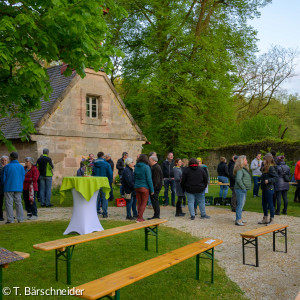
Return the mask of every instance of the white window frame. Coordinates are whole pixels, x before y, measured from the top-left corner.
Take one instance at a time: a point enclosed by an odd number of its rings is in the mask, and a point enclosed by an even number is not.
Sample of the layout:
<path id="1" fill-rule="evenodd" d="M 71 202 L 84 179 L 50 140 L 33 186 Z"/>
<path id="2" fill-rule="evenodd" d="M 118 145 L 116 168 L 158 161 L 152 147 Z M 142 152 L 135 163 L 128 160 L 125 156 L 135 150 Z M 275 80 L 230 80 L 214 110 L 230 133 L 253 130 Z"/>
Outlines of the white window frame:
<path id="1" fill-rule="evenodd" d="M 85 104 L 86 110 L 86 117 L 90 119 L 98 119 L 99 117 L 98 113 L 99 111 L 99 97 L 88 95 L 86 95 L 86 100 Z M 93 112 L 97 113 L 96 114 L 96 116 L 92 117 Z M 93 100 L 97 100 L 95 102 L 97 103 L 93 104 Z"/>

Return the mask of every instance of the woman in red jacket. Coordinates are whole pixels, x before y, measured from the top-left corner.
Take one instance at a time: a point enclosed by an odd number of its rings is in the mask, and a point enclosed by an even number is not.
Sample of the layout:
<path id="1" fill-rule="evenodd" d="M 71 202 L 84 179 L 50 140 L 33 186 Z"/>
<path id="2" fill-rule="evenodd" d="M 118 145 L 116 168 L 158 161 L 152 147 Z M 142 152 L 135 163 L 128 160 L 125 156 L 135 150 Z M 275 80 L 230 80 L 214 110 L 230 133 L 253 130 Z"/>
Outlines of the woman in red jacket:
<path id="1" fill-rule="evenodd" d="M 36 193 L 37 195 L 38 187 L 37 182 L 40 174 L 37 168 L 34 164 L 34 160 L 30 157 L 26 157 L 25 160 L 25 178 L 23 186 L 23 198 L 25 203 L 25 207 L 27 211 L 27 219 L 30 220 L 36 220 L 37 218 Z"/>

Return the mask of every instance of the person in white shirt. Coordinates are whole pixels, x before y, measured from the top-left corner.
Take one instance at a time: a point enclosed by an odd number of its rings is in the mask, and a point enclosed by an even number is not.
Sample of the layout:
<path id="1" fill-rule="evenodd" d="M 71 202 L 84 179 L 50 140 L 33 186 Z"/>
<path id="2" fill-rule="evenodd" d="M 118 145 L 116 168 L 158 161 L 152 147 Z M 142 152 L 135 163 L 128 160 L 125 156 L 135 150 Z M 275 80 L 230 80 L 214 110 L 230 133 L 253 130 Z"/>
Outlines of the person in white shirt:
<path id="1" fill-rule="evenodd" d="M 262 173 L 260 169 L 261 169 L 262 162 L 261 157 L 261 153 L 257 153 L 255 159 L 252 160 L 250 168 L 251 168 L 252 172 L 253 179 L 254 183 L 253 192 L 253 197 L 258 197 L 259 189 L 259 184 Z"/>

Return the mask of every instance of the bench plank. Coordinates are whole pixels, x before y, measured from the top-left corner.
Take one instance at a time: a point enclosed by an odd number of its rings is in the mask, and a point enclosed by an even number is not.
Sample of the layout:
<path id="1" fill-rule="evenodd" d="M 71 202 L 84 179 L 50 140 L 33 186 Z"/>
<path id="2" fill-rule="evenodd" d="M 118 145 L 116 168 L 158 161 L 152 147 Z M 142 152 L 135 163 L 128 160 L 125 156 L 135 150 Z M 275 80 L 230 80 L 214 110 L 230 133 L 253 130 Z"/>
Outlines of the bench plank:
<path id="1" fill-rule="evenodd" d="M 224 241 L 217 239 L 210 243 L 205 243 L 212 240 L 209 237 L 191 244 L 143 262 L 138 264 L 116 272 L 101 278 L 76 287 L 76 289 L 83 290 L 83 294 L 75 296 L 86 299 L 97 299 L 109 294 L 142 279 L 179 263 L 185 260 L 215 247 Z"/>
<path id="2" fill-rule="evenodd" d="M 14 253 L 24 258 L 25 259 L 30 257 L 30 254 L 28 253 L 21 252 L 17 251 L 13 251 Z"/>
<path id="3" fill-rule="evenodd" d="M 240 234 L 242 237 L 247 238 L 253 238 L 269 233 L 289 227 L 287 226 L 289 225 L 277 224 L 273 224 L 271 225 L 270 225 L 262 227 L 245 232 Z"/>
<path id="4" fill-rule="evenodd" d="M 168 221 L 165 219 L 154 219 L 148 220 L 143 222 L 135 223 L 123 226 L 112 228 L 105 230 L 77 236 L 51 241 L 39 244 L 33 245 L 33 248 L 44 251 L 48 251 L 57 249 L 61 249 L 70 246 L 107 237 L 140 229 L 145 228 L 151 226 L 157 226 Z"/>

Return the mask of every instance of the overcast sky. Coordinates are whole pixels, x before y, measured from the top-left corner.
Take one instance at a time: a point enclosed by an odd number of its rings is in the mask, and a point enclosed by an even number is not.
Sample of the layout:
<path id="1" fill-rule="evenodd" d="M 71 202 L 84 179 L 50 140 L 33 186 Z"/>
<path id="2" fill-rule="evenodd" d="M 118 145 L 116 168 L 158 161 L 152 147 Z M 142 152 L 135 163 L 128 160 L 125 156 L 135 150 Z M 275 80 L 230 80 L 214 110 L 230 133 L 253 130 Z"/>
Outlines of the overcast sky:
<path id="1" fill-rule="evenodd" d="M 286 48 L 291 48 L 300 50 L 300 0 L 273 0 L 272 3 L 261 10 L 261 17 L 250 22 L 253 27 L 258 30 L 258 47 L 262 52 L 266 52 L 272 45 L 279 45 Z M 298 93 L 300 96 L 300 56 L 298 56 L 296 70 L 297 76 L 290 79 L 284 84 L 284 88 L 290 93 Z"/>

